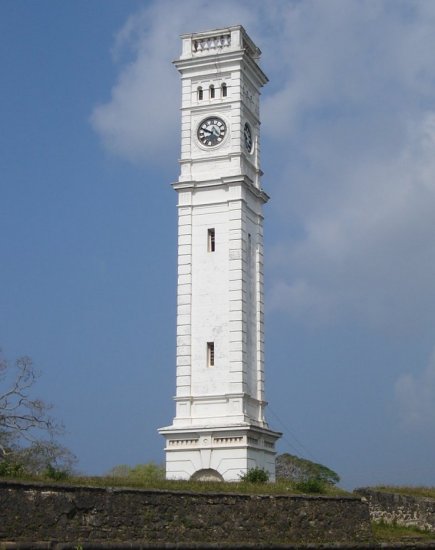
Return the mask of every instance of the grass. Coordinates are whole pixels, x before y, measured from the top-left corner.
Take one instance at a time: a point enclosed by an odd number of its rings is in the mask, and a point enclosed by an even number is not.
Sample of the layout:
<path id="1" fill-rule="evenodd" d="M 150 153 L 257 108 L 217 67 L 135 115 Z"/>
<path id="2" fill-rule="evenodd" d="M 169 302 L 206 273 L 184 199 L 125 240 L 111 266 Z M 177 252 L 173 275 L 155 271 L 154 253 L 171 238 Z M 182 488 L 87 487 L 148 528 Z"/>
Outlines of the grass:
<path id="1" fill-rule="evenodd" d="M 372 522 L 372 529 L 375 540 L 379 542 L 396 542 L 410 540 L 419 540 L 423 541 L 435 539 L 435 534 L 415 527 L 407 527 L 394 524 L 388 524 L 384 522 L 376 523 Z"/>
<path id="2" fill-rule="evenodd" d="M 24 476 L 13 480 L 22 482 L 31 481 L 44 482 L 53 484 L 108 488 L 109 487 L 122 487 L 153 490 L 157 490 L 204 493 L 226 493 L 291 495 L 296 494 L 322 494 L 328 496 L 351 496 L 351 494 L 339 488 L 325 484 L 320 490 L 310 491 L 294 483 L 283 481 L 272 483 L 226 482 L 208 482 L 155 479 L 133 480 L 124 477 L 106 476 L 72 476 L 64 480 L 56 481 L 48 478 L 31 476 Z M 12 481 L 11 477 L 0 479 L 6 481 Z"/>
<path id="3" fill-rule="evenodd" d="M 384 522 L 372 523 L 372 528 L 375 539 L 381 542 L 396 542 L 411 540 L 422 541 L 435 540 L 435 534 L 417 527 L 406 527 L 395 524 L 388 524 Z M 382 485 L 371 488 L 374 490 L 387 493 L 392 493 L 417 497 L 424 497 L 435 498 L 435 487 L 401 486 L 392 486 Z"/>
<path id="4" fill-rule="evenodd" d="M 371 488 L 374 490 L 382 492 L 391 493 L 395 493 L 405 495 L 420 497 L 424 497 L 435 498 L 435 487 L 408 486 L 391 486 L 382 485 Z"/>

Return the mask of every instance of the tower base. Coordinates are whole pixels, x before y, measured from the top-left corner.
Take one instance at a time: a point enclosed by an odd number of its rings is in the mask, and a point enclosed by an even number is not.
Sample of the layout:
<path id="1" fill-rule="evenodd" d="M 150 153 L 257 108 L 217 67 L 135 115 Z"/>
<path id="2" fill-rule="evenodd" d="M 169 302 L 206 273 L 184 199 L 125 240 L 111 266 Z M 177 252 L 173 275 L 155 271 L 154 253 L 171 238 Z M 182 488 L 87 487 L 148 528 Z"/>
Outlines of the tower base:
<path id="1" fill-rule="evenodd" d="M 282 434 L 268 429 L 244 424 L 222 427 L 175 428 L 171 426 L 159 429 L 159 433 L 165 437 L 166 441 L 165 451 L 166 455 L 166 479 L 182 479 L 239 481 L 241 476 L 252 468 L 262 468 L 268 472 L 270 481 L 275 481 L 275 443 Z"/>

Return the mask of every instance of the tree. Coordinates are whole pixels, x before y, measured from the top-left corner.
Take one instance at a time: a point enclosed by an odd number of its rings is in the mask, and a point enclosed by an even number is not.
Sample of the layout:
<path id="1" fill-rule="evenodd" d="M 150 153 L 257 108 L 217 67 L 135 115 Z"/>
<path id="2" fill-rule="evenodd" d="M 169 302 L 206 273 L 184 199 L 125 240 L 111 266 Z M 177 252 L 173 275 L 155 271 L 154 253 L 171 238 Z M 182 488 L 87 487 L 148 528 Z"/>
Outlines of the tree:
<path id="1" fill-rule="evenodd" d="M 0 470 L 5 475 L 17 474 L 21 471 L 34 474 L 41 474 L 49 468 L 70 471 L 76 458 L 70 451 L 55 441 L 55 436 L 63 433 L 63 426 L 56 421 L 49 413 L 53 405 L 42 400 L 31 396 L 34 384 L 39 376 L 34 367 L 31 358 L 26 356 L 20 357 L 12 364 L 5 359 L 0 350 L 0 462 L 2 466 Z"/>
<path id="2" fill-rule="evenodd" d="M 340 477 L 337 473 L 325 466 L 311 461 L 288 453 L 285 453 L 277 456 L 276 461 L 276 475 L 277 479 L 283 479 L 293 481 L 297 483 L 302 483 L 314 481 L 324 484 L 334 485 L 340 481 Z"/>
<path id="3" fill-rule="evenodd" d="M 22 465 L 25 472 L 34 475 L 46 475 L 49 477 L 65 477 L 71 473 L 77 460 L 76 456 L 67 448 L 54 441 L 36 441 L 29 446 L 17 449 L 14 454 L 15 461 Z"/>

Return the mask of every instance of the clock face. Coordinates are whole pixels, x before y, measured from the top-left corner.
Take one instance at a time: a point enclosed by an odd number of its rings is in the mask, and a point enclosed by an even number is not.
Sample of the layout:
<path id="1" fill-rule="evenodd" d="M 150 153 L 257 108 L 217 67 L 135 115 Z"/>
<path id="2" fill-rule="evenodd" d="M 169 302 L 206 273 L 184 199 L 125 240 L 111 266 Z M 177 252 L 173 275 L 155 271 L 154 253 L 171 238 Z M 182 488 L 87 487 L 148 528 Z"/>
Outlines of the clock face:
<path id="1" fill-rule="evenodd" d="M 249 153 L 253 150 L 252 149 L 253 142 L 251 129 L 248 123 L 245 123 L 244 130 L 244 144 L 246 149 Z"/>
<path id="2" fill-rule="evenodd" d="M 198 128 L 198 132 L 197 133 L 200 143 L 208 147 L 219 145 L 223 140 L 225 136 L 227 131 L 227 127 L 224 121 L 218 117 L 208 117 L 201 122 Z"/>

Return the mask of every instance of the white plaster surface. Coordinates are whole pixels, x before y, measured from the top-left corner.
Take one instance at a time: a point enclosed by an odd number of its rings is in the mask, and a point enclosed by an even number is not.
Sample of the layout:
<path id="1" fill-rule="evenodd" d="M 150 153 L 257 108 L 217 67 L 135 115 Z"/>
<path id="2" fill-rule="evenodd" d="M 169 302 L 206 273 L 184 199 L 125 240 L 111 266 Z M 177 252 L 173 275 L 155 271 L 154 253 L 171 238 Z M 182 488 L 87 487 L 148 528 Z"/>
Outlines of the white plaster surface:
<path id="1" fill-rule="evenodd" d="M 190 478 L 193 473 L 203 469 L 214 469 L 227 480 L 235 480 L 250 467 L 264 467 L 274 479 L 274 443 L 281 434 L 269 430 L 264 415 L 263 246 L 262 207 L 269 197 L 260 189 L 259 144 L 259 89 L 267 80 L 254 59 L 260 54 L 242 28 L 238 26 L 210 32 L 183 36 L 183 53 L 176 65 L 182 77 L 181 170 L 179 180 L 174 186 L 178 193 L 178 265 L 176 415 L 171 426 L 159 430 L 166 439 L 166 469 L 168 478 Z M 205 147 L 197 140 L 197 129 L 200 122 L 208 116 L 220 116 L 227 125 L 227 135 L 217 147 Z M 243 142 L 243 128 L 246 121 L 250 124 L 255 145 L 252 152 L 247 152 Z M 214 366 L 207 365 L 207 342 L 214 342 Z M 210 251 L 208 245 L 208 229 L 215 229 L 215 251 Z M 217 92 L 214 100 L 209 97 L 209 85 L 213 83 Z M 228 97 L 222 97 L 221 86 L 224 81 L 227 85 Z M 203 101 L 198 99 L 197 87 L 204 89 Z"/>

